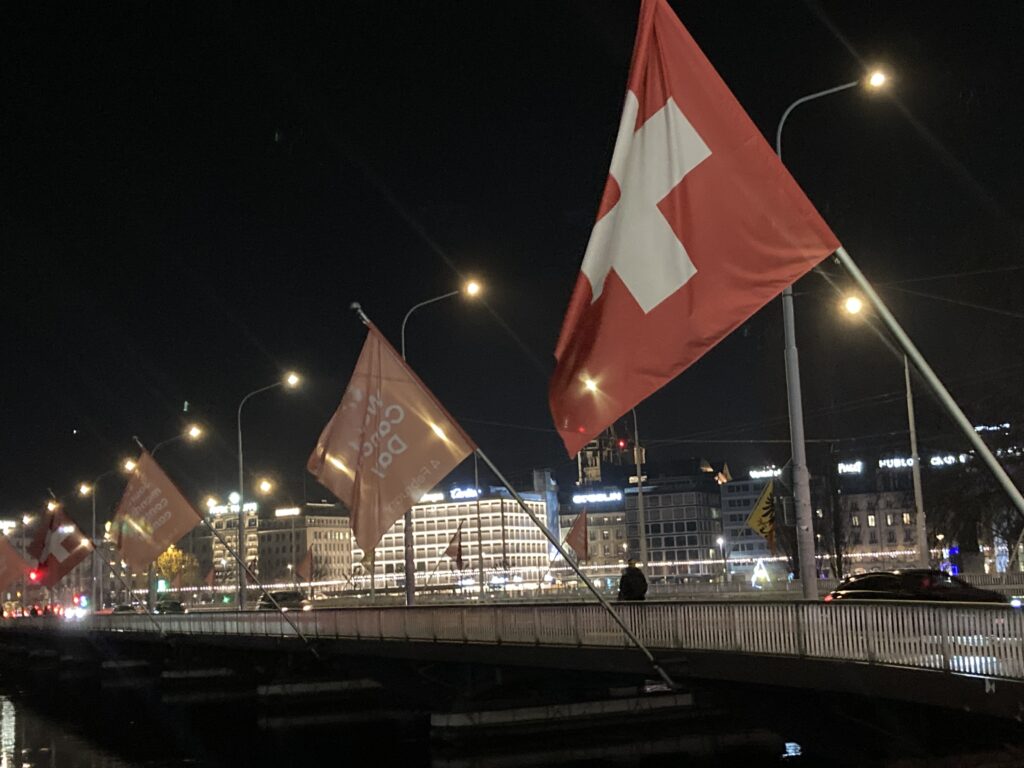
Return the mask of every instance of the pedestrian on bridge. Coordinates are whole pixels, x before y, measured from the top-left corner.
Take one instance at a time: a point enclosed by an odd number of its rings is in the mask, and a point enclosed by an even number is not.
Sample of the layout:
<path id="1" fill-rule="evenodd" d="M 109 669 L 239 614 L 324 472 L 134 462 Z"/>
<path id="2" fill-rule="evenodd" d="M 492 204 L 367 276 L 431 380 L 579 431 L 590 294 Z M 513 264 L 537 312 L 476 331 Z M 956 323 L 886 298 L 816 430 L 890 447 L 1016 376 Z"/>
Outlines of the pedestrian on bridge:
<path id="1" fill-rule="evenodd" d="M 637 566 L 635 559 L 630 559 L 627 564 L 627 568 L 624 570 L 620 579 L 618 599 L 622 601 L 640 601 L 644 600 L 648 588 L 648 584 L 646 578 Z"/>

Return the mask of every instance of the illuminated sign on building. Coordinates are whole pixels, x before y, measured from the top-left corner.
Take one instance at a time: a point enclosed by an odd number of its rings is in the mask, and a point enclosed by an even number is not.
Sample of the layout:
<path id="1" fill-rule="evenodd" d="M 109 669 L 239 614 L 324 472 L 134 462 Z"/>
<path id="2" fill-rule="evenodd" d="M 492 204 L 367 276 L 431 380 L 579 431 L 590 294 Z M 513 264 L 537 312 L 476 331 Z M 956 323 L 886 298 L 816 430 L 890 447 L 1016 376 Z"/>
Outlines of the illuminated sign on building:
<path id="1" fill-rule="evenodd" d="M 479 491 L 474 488 L 454 488 L 450 490 L 449 495 L 450 499 L 454 500 L 471 499 L 475 499 L 479 497 Z"/>
<path id="2" fill-rule="evenodd" d="M 231 513 L 238 514 L 239 510 L 239 505 L 236 503 L 228 505 L 217 505 L 210 507 L 210 513 L 215 515 L 220 514 Z M 258 512 L 258 502 L 247 502 L 243 504 L 243 512 Z"/>
<path id="3" fill-rule="evenodd" d="M 968 458 L 967 454 L 961 454 L 957 455 L 944 455 L 931 457 L 930 461 L 930 465 L 934 467 L 941 467 L 954 465 L 958 463 L 966 463 Z"/>
<path id="4" fill-rule="evenodd" d="M 878 460 L 878 467 L 882 469 L 901 469 L 913 467 L 913 459 L 904 457 L 893 457 Z"/>
<path id="5" fill-rule="evenodd" d="M 442 502 L 446 499 L 444 493 L 440 492 L 425 493 L 420 497 L 419 503 L 437 503 Z"/>
<path id="6" fill-rule="evenodd" d="M 1003 424 L 989 425 L 977 425 L 974 427 L 976 432 L 992 432 L 1009 430 L 1011 425 L 1008 423 L 1001 423 Z"/>
<path id="7" fill-rule="evenodd" d="M 838 462 L 838 470 L 839 474 L 862 474 L 863 470 L 863 462 L 860 460 L 853 462 Z"/>
<path id="8" fill-rule="evenodd" d="M 284 517 L 291 517 L 300 515 L 301 511 L 299 507 L 293 507 L 289 508 L 283 508 L 275 510 L 275 517 L 281 518 Z"/>
<path id="9" fill-rule="evenodd" d="M 782 473 L 782 470 L 772 466 L 763 468 L 749 470 L 749 479 L 763 479 L 780 477 Z"/>
<path id="10" fill-rule="evenodd" d="M 600 492 L 576 494 L 572 497 L 574 503 L 580 504 L 603 503 L 621 501 L 623 497 L 622 493 L 618 491 L 610 491 L 608 492 Z"/>

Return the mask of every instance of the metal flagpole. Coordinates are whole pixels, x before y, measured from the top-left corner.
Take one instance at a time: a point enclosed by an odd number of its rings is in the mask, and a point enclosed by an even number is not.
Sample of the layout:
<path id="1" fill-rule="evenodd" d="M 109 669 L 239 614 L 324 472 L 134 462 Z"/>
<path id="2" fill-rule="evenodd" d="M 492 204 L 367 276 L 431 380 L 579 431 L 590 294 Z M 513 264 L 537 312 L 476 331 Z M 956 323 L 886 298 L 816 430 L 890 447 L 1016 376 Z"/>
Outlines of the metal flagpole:
<path id="1" fill-rule="evenodd" d="M 650 651 L 637 637 L 589 579 L 583 573 L 577 564 L 570 559 L 554 534 L 541 522 L 527 505 L 520 495 L 498 469 L 478 447 L 475 452 L 482 459 L 512 496 L 522 509 L 555 547 L 558 552 L 570 565 L 576 574 L 580 578 L 602 606 L 628 637 L 646 657 L 653 668 L 666 683 L 673 688 L 678 687 L 665 670 L 659 665 Z"/>
<path id="2" fill-rule="evenodd" d="M 905 353 L 903 357 L 905 378 L 908 420 L 911 448 L 912 476 L 916 513 L 916 544 L 918 552 L 918 566 L 927 569 L 930 565 L 930 549 L 928 545 L 925 510 L 924 510 L 916 428 L 916 423 L 910 373 L 909 361 Z"/>
<path id="3" fill-rule="evenodd" d="M 254 581 L 261 593 L 265 595 L 295 632 L 298 637 L 305 643 L 315 658 L 320 661 L 320 656 L 315 648 L 293 620 L 261 582 L 258 577 L 229 545 L 220 532 L 215 529 L 206 517 L 202 517 L 202 521 L 222 545 L 232 558 L 236 560 L 244 575 L 250 577 Z"/>
<path id="4" fill-rule="evenodd" d="M 995 477 L 1019 512 L 1024 516 L 1024 496 L 1013 483 L 988 446 L 981 438 L 963 412 L 941 382 L 845 249 L 841 245 L 834 255 L 851 276 L 887 326 L 910 360 L 952 419 L 959 427 Z"/>
<path id="5" fill-rule="evenodd" d="M 639 535 L 639 555 L 641 563 L 646 567 L 648 554 L 643 488 L 642 466 L 643 462 L 643 450 L 640 445 L 637 413 L 635 407 L 631 409 L 634 422 L 634 456 L 637 474 L 637 503 Z"/>
<path id="6" fill-rule="evenodd" d="M 480 511 L 479 463 L 477 454 L 474 452 L 474 488 L 477 492 L 475 502 L 476 515 L 478 527 L 478 560 L 479 590 L 481 597 L 484 595 L 485 585 L 483 540 L 482 535 L 482 523 Z"/>

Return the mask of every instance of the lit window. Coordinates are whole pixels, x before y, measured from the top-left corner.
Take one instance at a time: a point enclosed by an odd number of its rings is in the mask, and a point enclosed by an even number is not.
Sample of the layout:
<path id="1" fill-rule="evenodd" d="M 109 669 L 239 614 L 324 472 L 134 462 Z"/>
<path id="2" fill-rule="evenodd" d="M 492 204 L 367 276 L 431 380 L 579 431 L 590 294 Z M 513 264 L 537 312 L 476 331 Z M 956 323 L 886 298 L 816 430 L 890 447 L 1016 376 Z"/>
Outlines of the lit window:
<path id="1" fill-rule="evenodd" d="M 887 513 L 886 516 L 886 525 L 888 526 L 892 526 L 894 522 L 894 517 L 891 513 Z"/>
<path id="2" fill-rule="evenodd" d="M 911 514 L 907 512 L 902 514 L 902 521 L 904 526 L 910 526 L 912 523 L 911 518 Z"/>
<path id="3" fill-rule="evenodd" d="M 859 516 L 853 515 L 850 519 L 851 526 L 855 528 L 859 528 L 861 524 L 861 520 L 860 520 Z"/>

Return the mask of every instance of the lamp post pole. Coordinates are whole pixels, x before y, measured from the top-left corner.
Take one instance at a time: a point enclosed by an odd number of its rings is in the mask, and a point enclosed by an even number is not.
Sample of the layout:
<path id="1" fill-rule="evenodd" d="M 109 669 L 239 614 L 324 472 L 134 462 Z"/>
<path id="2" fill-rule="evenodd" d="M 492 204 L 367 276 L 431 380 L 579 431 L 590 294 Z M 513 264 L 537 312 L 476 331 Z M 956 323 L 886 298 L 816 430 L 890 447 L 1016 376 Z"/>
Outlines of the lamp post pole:
<path id="1" fill-rule="evenodd" d="M 245 567 L 246 555 L 244 499 L 244 474 L 242 424 L 242 411 L 246 402 L 255 395 L 283 386 L 284 381 L 279 381 L 248 393 L 240 402 L 237 411 L 238 482 L 239 505 L 237 523 L 238 536 L 236 546 L 239 557 L 237 565 L 238 583 L 238 593 L 237 606 L 239 610 L 244 610 L 246 606 L 246 591 L 245 584 L 246 578 Z"/>
<path id="2" fill-rule="evenodd" d="M 795 336 L 795 324 L 792 286 L 787 286 L 782 294 L 787 393 L 791 438 L 794 501 L 796 509 L 796 535 L 801 586 L 804 599 L 813 600 L 817 598 L 817 573 L 815 563 L 815 545 L 806 452 L 798 355 Z M 776 133 L 776 152 L 781 162 L 782 158 L 782 133 L 785 122 L 791 112 L 801 104 L 858 86 L 861 81 L 853 81 L 835 87 L 813 93 L 796 100 L 785 110 L 779 122 Z"/>
<path id="3" fill-rule="evenodd" d="M 643 490 L 643 477 L 642 472 L 643 458 L 643 450 L 640 445 L 637 414 L 634 406 L 632 412 L 634 423 L 634 457 L 636 465 L 637 479 L 637 517 L 639 532 L 639 556 L 641 564 L 646 568 L 648 555 L 647 538 Z"/>
<path id="4" fill-rule="evenodd" d="M 415 602 L 415 557 L 412 512 L 410 507 L 404 514 L 405 583 L 406 601 L 407 606 L 413 606 Z M 474 296 L 480 292 L 480 285 L 474 281 L 469 281 L 464 288 L 451 291 L 416 304 L 409 309 L 403 318 L 400 335 L 401 349 L 401 354 L 403 361 L 407 361 L 405 330 L 410 316 L 417 310 L 423 307 L 458 295 L 464 291 L 470 296 Z M 373 582 L 373 577 L 371 573 L 371 586 Z"/>

